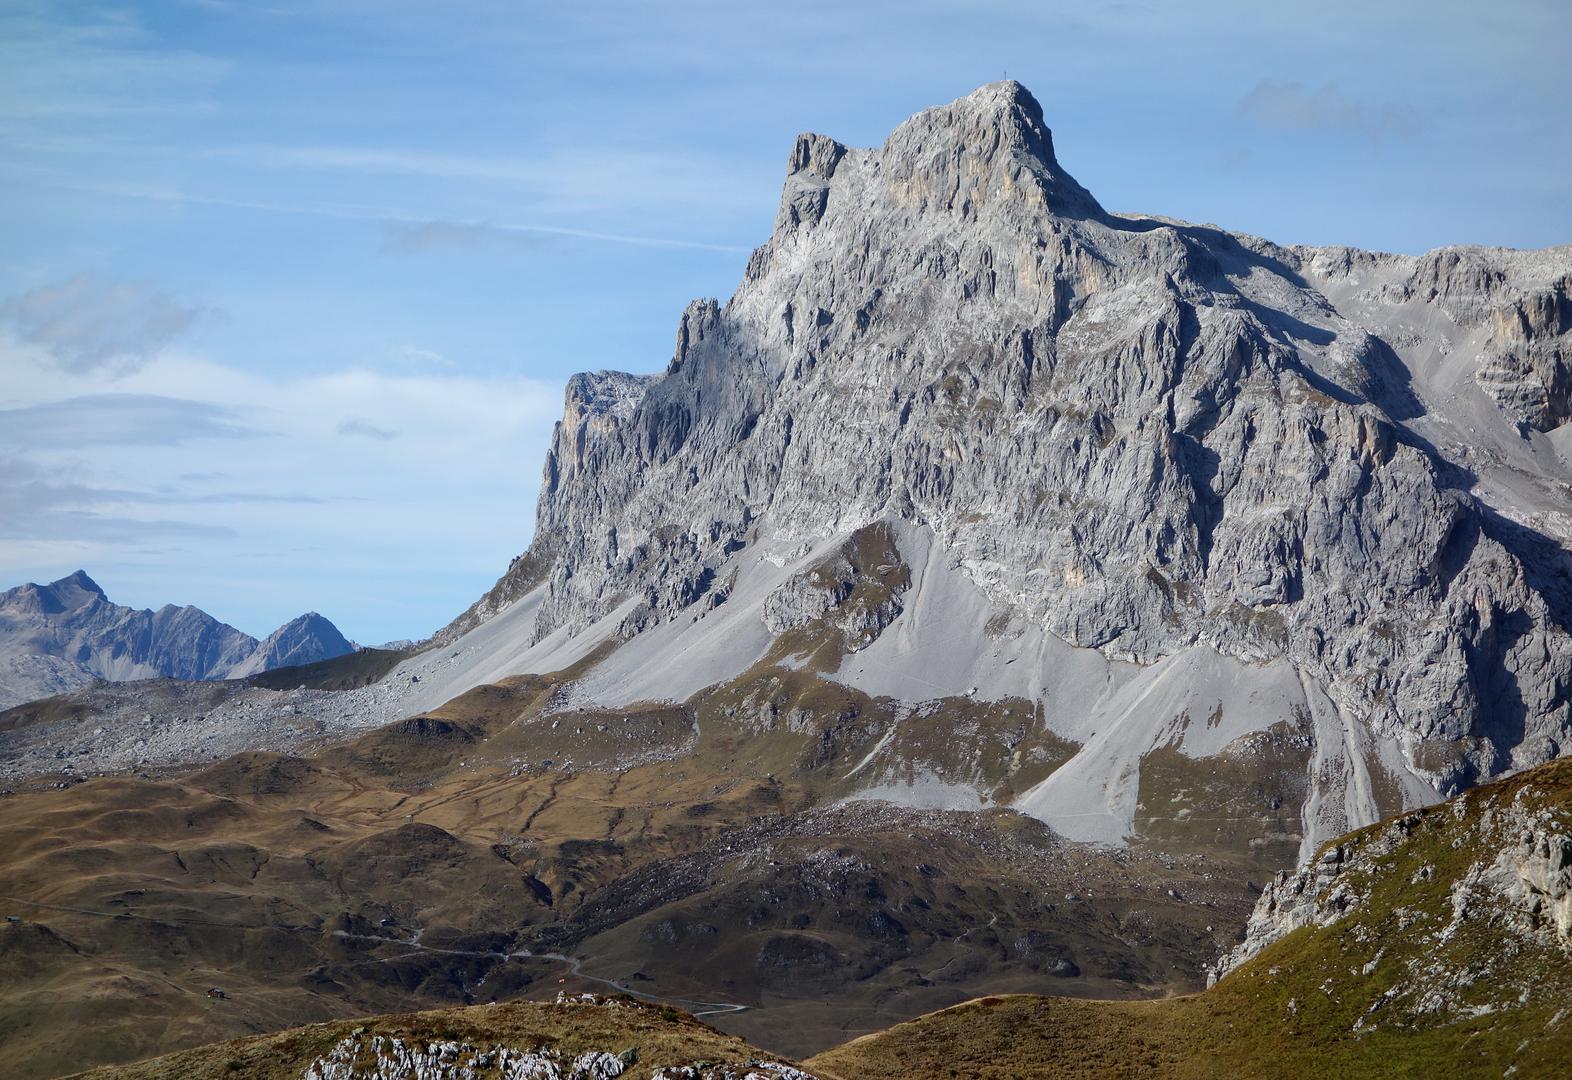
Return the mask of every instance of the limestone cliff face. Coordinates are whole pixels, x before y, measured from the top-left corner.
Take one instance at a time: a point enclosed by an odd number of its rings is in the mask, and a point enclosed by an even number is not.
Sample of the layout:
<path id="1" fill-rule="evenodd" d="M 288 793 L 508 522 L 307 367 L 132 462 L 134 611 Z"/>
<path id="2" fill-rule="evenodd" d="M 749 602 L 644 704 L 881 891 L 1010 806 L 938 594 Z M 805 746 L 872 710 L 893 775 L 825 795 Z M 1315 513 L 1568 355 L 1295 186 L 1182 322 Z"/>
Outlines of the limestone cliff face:
<path id="1" fill-rule="evenodd" d="M 576 376 L 547 459 L 530 575 L 491 606 L 544 581 L 533 637 L 583 628 L 637 598 L 620 631 L 627 636 L 726 598 L 728 560 L 752 544 L 808 545 L 883 520 L 920 525 L 1012 621 L 1141 665 L 1201 644 L 1249 663 L 1285 657 L 1443 790 L 1561 754 L 1568 735 L 1572 654 L 1564 580 L 1568 469 L 1542 433 L 1567 419 L 1572 248 L 1534 253 L 1454 248 L 1417 258 L 1335 249 L 1292 249 L 1211 227 L 1109 213 L 1060 166 L 1038 102 L 1008 81 L 914 116 L 871 151 L 804 134 L 793 148 L 773 236 L 754 252 L 730 301 L 697 300 L 680 317 L 674 356 L 661 376 Z"/>

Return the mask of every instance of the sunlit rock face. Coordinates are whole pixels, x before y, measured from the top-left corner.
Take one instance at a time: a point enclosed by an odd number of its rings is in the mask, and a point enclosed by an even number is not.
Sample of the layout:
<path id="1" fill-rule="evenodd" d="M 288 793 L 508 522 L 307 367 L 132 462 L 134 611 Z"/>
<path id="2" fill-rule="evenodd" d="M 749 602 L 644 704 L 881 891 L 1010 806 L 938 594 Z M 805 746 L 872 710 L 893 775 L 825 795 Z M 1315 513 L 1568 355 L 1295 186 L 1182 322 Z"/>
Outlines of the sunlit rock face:
<path id="1" fill-rule="evenodd" d="M 1117 840 L 1132 828 L 1141 759 L 1164 746 L 1207 758 L 1275 726 L 1307 745 L 1304 843 L 1563 752 L 1572 658 L 1565 577 L 1572 474 L 1565 463 L 1572 249 L 1526 252 L 1458 247 L 1411 258 L 1339 248 L 1290 248 L 1209 226 L 1108 212 L 1060 166 L 1042 108 L 1020 84 L 1003 81 L 912 117 L 874 150 L 803 134 L 791 150 L 776 224 L 729 301 L 697 300 L 680 317 L 674 355 L 658 377 L 600 373 L 575 377 L 546 464 L 534 546 L 463 622 L 465 631 L 513 605 L 524 645 L 643 639 L 642 670 L 691 671 L 704 655 L 703 679 L 633 677 L 645 696 L 678 699 L 757 660 L 774 636 L 851 595 L 850 577 L 809 589 L 799 575 L 870 524 L 894 534 L 910 583 L 874 616 L 858 613 L 860 665 L 848 660 L 832 676 L 872 688 L 875 663 L 910 667 L 912 689 L 877 687 L 902 698 L 1019 693 L 1039 701 L 1049 726 L 1083 752 L 1016 804 L 1080 838 Z M 714 620 L 727 604 L 751 609 L 699 649 L 671 627 Z M 983 637 L 997 661 L 959 670 L 955 641 Z M 947 626 L 924 598 L 942 585 L 955 614 Z M 901 641 L 901 657 L 882 656 L 877 638 Z M 1133 700 L 1150 690 L 1165 712 Z M 1098 669 L 1090 684 L 1063 673 Z"/>

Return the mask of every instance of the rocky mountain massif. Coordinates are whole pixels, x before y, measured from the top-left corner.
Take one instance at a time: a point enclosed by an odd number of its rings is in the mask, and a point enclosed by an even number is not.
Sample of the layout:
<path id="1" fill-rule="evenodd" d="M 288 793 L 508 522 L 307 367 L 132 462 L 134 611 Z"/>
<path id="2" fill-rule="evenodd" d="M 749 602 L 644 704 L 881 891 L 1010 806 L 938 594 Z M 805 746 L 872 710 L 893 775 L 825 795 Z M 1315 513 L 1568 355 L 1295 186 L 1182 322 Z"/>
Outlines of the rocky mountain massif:
<path id="1" fill-rule="evenodd" d="M 1107 211 L 1060 166 L 1038 102 L 1008 81 L 915 116 L 872 151 L 805 134 L 793 148 L 776 226 L 727 304 L 697 301 L 681 316 L 674 358 L 660 376 L 577 375 L 547 459 L 535 541 L 492 591 L 400 675 L 426 678 L 419 705 L 515 671 L 559 669 L 612 642 L 618 647 L 569 692 L 572 706 L 616 711 L 641 701 L 685 702 L 717 683 L 739 686 L 738 716 L 763 729 L 794 722 L 752 677 L 767 667 L 854 689 L 885 706 L 835 723 L 835 738 L 867 747 L 857 774 L 868 791 L 915 805 L 1010 805 L 1075 838 L 1115 842 L 1202 830 L 1192 782 L 1198 767 L 1266 788 L 1273 812 L 1227 802 L 1259 844 L 1309 851 L 1331 835 L 1562 753 L 1572 724 L 1568 576 L 1572 252 L 1450 248 L 1411 258 L 1339 248 L 1288 248 L 1218 228 Z M 957 699 L 1017 705 L 1017 718 L 950 761 L 909 753 L 912 719 Z"/>
<path id="2" fill-rule="evenodd" d="M 327 659 L 351 652 L 354 648 L 329 621 L 314 612 L 292 619 L 261 642 L 196 608 L 167 605 L 157 611 L 131 609 L 114 604 L 89 576 L 81 570 L 48 585 L 26 584 L 0 594 L 0 709 L 73 690 L 99 680 L 122 681 L 165 677 L 184 680 L 227 679 Z"/>
<path id="3" fill-rule="evenodd" d="M 730 301 L 690 304 L 665 373 L 576 375 L 547 458 L 535 540 L 487 595 L 384 681 L 342 704 L 367 725 L 396 720 L 512 674 L 563 670 L 596 658 L 555 707 L 619 714 L 641 703 L 687 706 L 724 685 L 737 697 L 728 718 L 758 730 L 810 725 L 856 757 L 855 787 L 916 807 L 1011 806 L 1078 840 L 1202 845 L 1233 839 L 1302 856 L 1331 835 L 1560 754 L 1572 725 L 1568 569 L 1572 252 L 1450 248 L 1411 258 L 1335 248 L 1287 248 L 1209 226 L 1108 212 L 1059 165 L 1039 104 L 1018 84 L 1005 81 L 913 117 L 873 151 L 803 135 L 792 150 L 777 223 Z M 794 716 L 782 680 L 854 691 L 855 716 Z M 936 713 L 988 706 L 1002 719 L 938 746 L 919 734 Z M 1224 802 L 1201 814 L 1194 780 L 1221 772 Z"/>

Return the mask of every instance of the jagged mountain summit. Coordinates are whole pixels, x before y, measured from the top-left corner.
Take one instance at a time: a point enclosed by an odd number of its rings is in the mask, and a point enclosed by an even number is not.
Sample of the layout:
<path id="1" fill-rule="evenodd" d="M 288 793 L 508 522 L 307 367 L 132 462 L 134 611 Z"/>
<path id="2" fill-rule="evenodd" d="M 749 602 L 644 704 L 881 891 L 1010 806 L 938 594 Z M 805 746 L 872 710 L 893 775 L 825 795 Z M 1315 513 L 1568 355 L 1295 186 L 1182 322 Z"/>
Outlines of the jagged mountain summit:
<path id="1" fill-rule="evenodd" d="M 157 611 L 130 609 L 113 603 L 85 572 L 80 570 L 48 585 L 26 584 L 0 594 L 0 708 L 79 688 L 98 679 L 117 681 L 164 677 L 188 680 L 225 679 L 344 655 L 354 648 L 329 621 L 313 612 L 290 621 L 261 642 L 194 607 L 167 605 Z"/>
<path id="2" fill-rule="evenodd" d="M 1194 809 L 1148 786 L 1155 763 L 1272 761 L 1301 847 L 1490 776 L 1558 756 L 1567 740 L 1572 659 L 1566 579 L 1569 500 L 1566 417 L 1572 413 L 1572 251 L 1446 248 L 1419 257 L 1279 245 L 1222 229 L 1107 211 L 1060 166 L 1040 106 L 1019 83 L 1001 82 L 907 120 L 879 149 L 854 149 L 817 134 L 796 140 L 772 237 L 753 253 L 735 296 L 690 304 L 662 375 L 576 375 L 546 463 L 535 541 L 505 577 L 439 640 L 457 645 L 408 667 L 431 675 L 415 705 L 515 671 L 560 669 L 609 640 L 619 646 L 576 686 L 576 708 L 686 699 L 771 661 L 896 703 L 859 774 L 871 791 L 922 805 L 1006 801 L 1073 837 L 1120 841 Z M 1028 702 L 1034 719 L 1020 749 L 1042 758 L 1037 734 L 1070 744 L 1070 759 L 1035 781 L 992 790 L 973 765 L 900 757 L 901 716 L 924 703 L 961 697 Z"/>

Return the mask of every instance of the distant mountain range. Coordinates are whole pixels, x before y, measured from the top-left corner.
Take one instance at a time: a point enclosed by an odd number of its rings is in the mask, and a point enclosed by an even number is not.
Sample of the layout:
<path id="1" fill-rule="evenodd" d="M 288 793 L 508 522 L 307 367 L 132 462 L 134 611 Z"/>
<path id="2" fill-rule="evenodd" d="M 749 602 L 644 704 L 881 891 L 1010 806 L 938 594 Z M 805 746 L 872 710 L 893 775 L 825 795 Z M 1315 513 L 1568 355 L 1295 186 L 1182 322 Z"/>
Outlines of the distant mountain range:
<path id="1" fill-rule="evenodd" d="M 195 607 L 167 605 L 156 611 L 117 606 L 83 570 L 46 585 L 28 583 L 0 594 L 0 708 L 75 689 L 98 679 L 117 681 L 162 677 L 196 680 L 238 678 L 277 668 L 308 663 L 347 654 L 355 648 L 329 620 L 312 611 L 283 624 L 262 642 Z"/>

